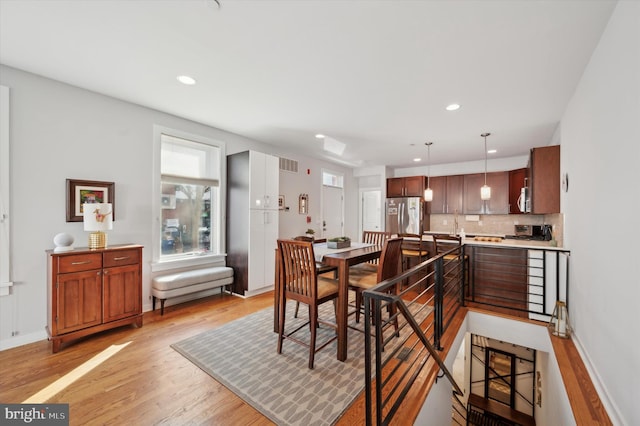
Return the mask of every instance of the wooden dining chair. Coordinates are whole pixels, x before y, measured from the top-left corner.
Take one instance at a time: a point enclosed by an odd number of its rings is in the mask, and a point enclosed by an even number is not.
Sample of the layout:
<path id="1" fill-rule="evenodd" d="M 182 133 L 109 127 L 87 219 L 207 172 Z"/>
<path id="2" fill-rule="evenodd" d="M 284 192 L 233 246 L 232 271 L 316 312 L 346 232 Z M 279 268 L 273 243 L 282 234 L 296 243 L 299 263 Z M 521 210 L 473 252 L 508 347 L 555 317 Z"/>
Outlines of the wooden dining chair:
<path id="1" fill-rule="evenodd" d="M 349 288 L 355 292 L 356 322 L 359 322 L 361 312 L 363 304 L 363 299 L 362 292 L 373 287 L 383 281 L 395 277 L 401 273 L 401 250 L 403 238 L 390 238 L 385 240 L 380 258 L 380 262 L 379 266 L 375 272 L 356 274 L 350 274 Z M 397 292 L 397 284 L 392 291 Z"/>
<path id="2" fill-rule="evenodd" d="M 387 240 L 391 237 L 391 233 L 383 231 L 367 231 L 363 231 L 362 240 L 363 243 L 372 244 L 379 246 L 383 246 L 386 240 Z M 350 270 L 354 273 L 374 273 L 377 271 L 379 263 L 379 259 L 378 258 L 352 266 Z"/>
<path id="3" fill-rule="evenodd" d="M 337 280 L 338 267 L 336 266 L 328 265 L 322 262 L 316 262 L 316 274 L 320 275 L 332 272 L 333 274 L 333 278 Z M 292 239 L 298 241 L 305 241 L 315 243 L 326 242 L 326 239 L 315 239 L 314 237 L 302 236 L 297 236 Z M 297 301 L 294 316 L 296 318 L 298 317 L 299 309 L 300 304 Z"/>
<path id="4" fill-rule="evenodd" d="M 317 347 L 316 342 L 317 329 L 319 324 L 329 325 L 337 330 L 337 321 L 331 322 L 320 319 L 318 315 L 318 307 L 323 303 L 334 300 L 334 316 L 335 314 L 335 300 L 338 296 L 338 281 L 317 274 L 312 242 L 289 240 L 278 240 L 280 271 L 278 326 L 278 339 L 277 350 L 278 354 L 282 353 L 283 340 L 287 339 L 303 345 L 309 347 L 309 369 L 313 369 L 315 353 L 337 338 L 337 334 Z M 309 305 L 309 320 L 285 334 L 286 306 L 287 300 L 291 300 Z M 308 342 L 296 337 L 294 334 L 309 324 L 310 338 Z"/>

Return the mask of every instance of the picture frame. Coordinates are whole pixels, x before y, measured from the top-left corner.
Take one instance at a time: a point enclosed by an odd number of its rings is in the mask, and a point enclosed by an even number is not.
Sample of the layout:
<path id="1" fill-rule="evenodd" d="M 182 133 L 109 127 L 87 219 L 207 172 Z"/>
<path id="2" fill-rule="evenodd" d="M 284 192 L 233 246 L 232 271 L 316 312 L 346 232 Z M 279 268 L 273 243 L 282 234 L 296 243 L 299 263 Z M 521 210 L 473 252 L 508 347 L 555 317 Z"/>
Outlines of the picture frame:
<path id="1" fill-rule="evenodd" d="M 278 206 L 279 210 L 284 210 L 285 208 L 285 199 L 284 195 L 279 195 L 278 198 Z"/>
<path id="2" fill-rule="evenodd" d="M 70 179 L 66 179 L 66 222 L 83 222 L 83 214 L 82 205 L 87 202 L 104 203 L 112 203 L 112 220 L 115 220 L 115 182 L 110 182 Z"/>

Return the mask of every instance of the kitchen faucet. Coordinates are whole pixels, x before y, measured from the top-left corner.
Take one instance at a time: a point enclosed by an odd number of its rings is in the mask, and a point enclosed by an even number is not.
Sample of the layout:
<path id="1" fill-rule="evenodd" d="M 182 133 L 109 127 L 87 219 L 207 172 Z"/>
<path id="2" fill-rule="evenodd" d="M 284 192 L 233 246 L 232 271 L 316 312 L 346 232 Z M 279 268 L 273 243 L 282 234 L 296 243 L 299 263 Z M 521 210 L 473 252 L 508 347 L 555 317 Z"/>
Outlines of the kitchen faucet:
<path id="1" fill-rule="evenodd" d="M 453 231 L 452 235 L 457 235 L 458 225 L 458 211 L 456 208 L 454 211 Z"/>

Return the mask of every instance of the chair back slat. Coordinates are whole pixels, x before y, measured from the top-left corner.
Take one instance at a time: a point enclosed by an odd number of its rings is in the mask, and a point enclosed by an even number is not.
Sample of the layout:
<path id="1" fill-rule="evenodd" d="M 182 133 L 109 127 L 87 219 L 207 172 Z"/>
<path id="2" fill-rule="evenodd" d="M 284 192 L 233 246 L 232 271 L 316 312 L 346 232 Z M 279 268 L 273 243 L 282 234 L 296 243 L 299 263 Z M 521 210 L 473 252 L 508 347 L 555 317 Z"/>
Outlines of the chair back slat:
<path id="1" fill-rule="evenodd" d="M 441 254 L 450 250 L 457 246 L 461 246 L 462 241 L 461 237 L 445 234 L 434 234 L 433 238 L 436 254 L 436 255 Z"/>

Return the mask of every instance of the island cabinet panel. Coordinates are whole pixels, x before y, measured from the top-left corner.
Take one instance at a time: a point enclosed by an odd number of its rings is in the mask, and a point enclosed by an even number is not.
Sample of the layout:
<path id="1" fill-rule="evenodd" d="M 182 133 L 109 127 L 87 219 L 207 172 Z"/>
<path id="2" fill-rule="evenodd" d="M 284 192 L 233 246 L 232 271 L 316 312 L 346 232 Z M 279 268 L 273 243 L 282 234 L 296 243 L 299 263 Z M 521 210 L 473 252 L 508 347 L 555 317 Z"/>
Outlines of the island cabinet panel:
<path id="1" fill-rule="evenodd" d="M 412 197 L 416 196 L 420 197 L 424 196 L 424 190 L 426 187 L 426 176 L 414 176 L 410 177 L 387 178 L 387 198 L 402 197 Z"/>
<path id="2" fill-rule="evenodd" d="M 61 344 L 108 329 L 129 324 L 142 325 L 141 275 L 142 255 L 142 245 L 120 245 L 102 249 L 79 248 L 69 252 L 57 253 L 51 250 L 47 251 L 48 277 L 47 295 L 48 299 L 48 320 L 47 329 L 54 353 L 59 350 Z"/>
<path id="3" fill-rule="evenodd" d="M 486 183 L 491 189 L 491 198 L 488 200 L 482 200 L 480 196 L 481 187 L 485 184 L 485 173 L 470 174 L 464 175 L 464 195 L 463 212 L 466 214 L 508 214 L 509 210 L 509 172 L 504 172 L 494 172 L 486 174 Z"/>
<path id="4" fill-rule="evenodd" d="M 560 213 L 560 145 L 543 147 L 531 149 L 530 159 L 531 189 L 531 209 L 534 214 Z"/>
<path id="5" fill-rule="evenodd" d="M 503 304 L 519 309 L 527 309 L 528 277 L 528 249 L 506 247 L 466 246 L 466 250 L 470 257 L 472 294 L 475 302 L 490 303 L 498 300 Z"/>

